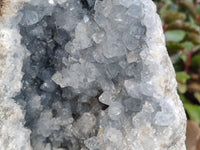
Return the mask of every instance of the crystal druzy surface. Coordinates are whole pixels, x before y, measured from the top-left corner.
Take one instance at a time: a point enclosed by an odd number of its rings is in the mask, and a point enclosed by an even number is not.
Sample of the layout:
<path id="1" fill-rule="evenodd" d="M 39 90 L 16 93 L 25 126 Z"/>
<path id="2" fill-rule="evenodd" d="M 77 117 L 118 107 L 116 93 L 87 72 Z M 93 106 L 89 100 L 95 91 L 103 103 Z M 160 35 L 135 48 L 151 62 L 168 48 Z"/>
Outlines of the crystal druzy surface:
<path id="1" fill-rule="evenodd" d="M 156 8 L 152 1 L 147 0 L 24 0 L 16 0 L 6 4 L 5 11 L 2 17 L 0 42 L 2 46 L 1 52 L 2 56 L 1 64 L 2 68 L 1 79 L 2 86 L 0 90 L 1 94 L 0 119 L 0 138 L 1 150 L 128 150 L 185 150 L 185 116 L 182 104 L 177 96 L 175 74 L 173 68 L 166 51 L 164 37 L 160 20 L 156 12 Z"/>

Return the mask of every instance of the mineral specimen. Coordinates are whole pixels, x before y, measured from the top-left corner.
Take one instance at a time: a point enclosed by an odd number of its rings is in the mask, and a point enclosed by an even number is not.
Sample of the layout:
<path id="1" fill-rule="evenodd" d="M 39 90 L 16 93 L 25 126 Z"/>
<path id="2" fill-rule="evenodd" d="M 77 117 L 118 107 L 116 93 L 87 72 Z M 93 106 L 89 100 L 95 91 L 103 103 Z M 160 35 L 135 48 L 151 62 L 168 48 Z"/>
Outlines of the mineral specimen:
<path id="1" fill-rule="evenodd" d="M 185 133 L 186 119 L 183 108 L 176 91 L 175 73 L 166 51 L 164 37 L 160 20 L 156 12 L 156 8 L 152 1 L 148 0 L 14 0 L 6 1 L 2 9 L 0 28 L 0 42 L 1 46 L 0 59 L 1 70 L 0 77 L 0 150 L 127 150 L 185 150 Z"/>

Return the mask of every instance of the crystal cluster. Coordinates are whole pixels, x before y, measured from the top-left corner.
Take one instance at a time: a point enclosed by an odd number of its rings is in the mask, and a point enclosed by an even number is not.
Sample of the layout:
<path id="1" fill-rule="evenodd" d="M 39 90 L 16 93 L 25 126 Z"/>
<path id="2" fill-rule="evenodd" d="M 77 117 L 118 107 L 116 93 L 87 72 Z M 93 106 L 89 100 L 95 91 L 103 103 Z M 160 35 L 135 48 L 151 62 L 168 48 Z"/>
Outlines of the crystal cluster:
<path id="1" fill-rule="evenodd" d="M 4 48 L 7 65 L 1 79 L 5 82 L 0 90 L 3 94 L 0 109 L 0 126 L 6 126 L 6 120 L 10 128 L 6 130 L 0 129 L 0 134 L 7 137 L 0 137 L 1 150 L 108 150 L 185 150 L 185 114 L 176 92 L 176 84 L 174 71 L 166 50 L 160 19 L 156 13 L 155 5 L 149 0 L 26 0 L 14 0 L 11 4 L 7 4 L 13 11 L 4 15 L 5 22 L 1 24 L 2 29 L 0 34 L 1 42 Z M 13 107 L 17 117 L 13 120 L 11 115 L 5 113 L 5 108 L 10 111 Z M 10 125 L 13 121 L 16 125 Z M 18 134 L 12 133 L 16 130 Z M 8 142 L 9 147 L 5 147 Z"/>

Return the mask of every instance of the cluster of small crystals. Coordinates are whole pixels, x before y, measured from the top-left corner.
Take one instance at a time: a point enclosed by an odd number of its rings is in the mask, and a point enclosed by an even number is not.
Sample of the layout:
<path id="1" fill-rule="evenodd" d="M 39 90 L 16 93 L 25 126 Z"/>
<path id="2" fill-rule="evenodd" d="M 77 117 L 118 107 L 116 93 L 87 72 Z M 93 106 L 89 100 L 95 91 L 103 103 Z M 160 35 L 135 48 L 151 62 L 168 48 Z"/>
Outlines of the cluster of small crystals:
<path id="1" fill-rule="evenodd" d="M 64 87 L 62 88 L 51 79 L 53 74 L 57 71 L 62 69 L 65 65 L 63 60 L 69 58 L 70 54 L 64 49 L 66 44 L 74 38 L 74 30 L 78 23 L 82 20 L 84 15 L 86 15 L 86 10 L 82 10 L 82 4 L 76 0 L 72 0 L 67 3 L 65 1 L 58 3 L 52 2 L 41 4 L 39 0 L 40 7 L 36 7 L 38 1 L 33 1 L 33 4 L 25 4 L 23 8 L 19 13 L 22 19 L 19 24 L 20 33 L 22 37 L 21 44 L 27 48 L 28 52 L 27 57 L 24 59 L 22 71 L 24 75 L 22 79 L 23 86 L 21 92 L 14 98 L 26 111 L 25 119 L 26 123 L 25 126 L 32 131 L 30 139 L 33 150 L 59 150 L 63 149 L 68 150 L 76 150 L 81 149 L 84 139 L 96 134 L 96 119 L 95 115 L 98 115 L 98 109 L 103 109 L 100 103 L 92 96 L 90 100 L 85 94 L 76 93 L 72 87 Z M 95 101 L 90 103 L 91 100 Z"/>
<path id="2" fill-rule="evenodd" d="M 80 150 L 119 150 L 126 149 L 134 150 L 161 149 L 166 150 L 173 146 L 174 139 L 180 138 L 172 135 L 174 131 L 170 128 L 176 120 L 175 109 L 170 100 L 166 100 L 162 90 L 154 83 L 165 78 L 157 78 L 153 80 L 155 76 L 161 77 L 166 73 L 160 74 L 160 68 L 156 64 L 157 58 L 162 59 L 156 56 L 154 61 L 154 55 L 158 48 L 154 45 L 148 43 L 155 43 L 153 37 L 163 33 L 149 26 L 157 26 L 155 14 L 151 14 L 150 9 L 155 13 L 154 5 L 150 2 L 139 0 L 59 0 L 51 0 L 47 1 L 39 0 L 33 0 L 28 4 L 24 4 L 24 8 L 20 11 L 18 17 L 22 19 L 19 24 L 20 32 L 22 38 L 21 42 L 29 51 L 28 56 L 24 60 L 23 70 L 24 74 L 22 81 L 23 87 L 20 94 L 14 98 L 26 111 L 25 118 L 26 122 L 25 126 L 31 129 L 31 142 L 33 150 Z M 163 42 L 159 48 L 166 54 Z M 150 53 L 151 46 L 154 46 L 155 52 Z M 149 18 L 148 15 L 154 17 Z"/>

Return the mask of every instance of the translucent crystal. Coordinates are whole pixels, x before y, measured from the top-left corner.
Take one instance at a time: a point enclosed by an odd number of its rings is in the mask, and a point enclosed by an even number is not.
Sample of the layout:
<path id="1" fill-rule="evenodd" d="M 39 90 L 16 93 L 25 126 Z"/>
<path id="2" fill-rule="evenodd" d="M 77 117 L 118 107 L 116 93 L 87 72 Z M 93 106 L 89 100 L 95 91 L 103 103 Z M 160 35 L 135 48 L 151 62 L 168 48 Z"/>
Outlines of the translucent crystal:
<path id="1" fill-rule="evenodd" d="M 62 4 L 66 2 L 68 0 L 57 0 L 57 3 L 61 5 Z"/>
<path id="2" fill-rule="evenodd" d="M 127 55 L 127 62 L 130 63 L 136 62 L 138 59 L 137 55 L 133 50 L 131 53 L 130 51 Z"/>
<path id="3" fill-rule="evenodd" d="M 74 131 L 76 135 L 82 137 L 84 136 L 88 137 L 89 135 L 90 134 L 91 134 L 93 129 L 95 126 L 96 122 L 96 118 L 93 114 L 89 113 L 84 113 L 79 120 L 78 119 L 74 126 L 75 130 Z"/>
<path id="4" fill-rule="evenodd" d="M 53 4 L 52 5 L 54 4 L 54 0 L 48 0 L 49 4 Z"/>
<path id="5" fill-rule="evenodd" d="M 99 33 L 94 33 L 92 36 L 93 41 L 94 41 L 98 44 L 102 42 L 104 38 L 105 35 L 104 32 L 97 32 Z"/>
<path id="6" fill-rule="evenodd" d="M 131 80 L 125 80 L 124 85 L 128 94 L 134 98 L 140 98 L 141 91 L 140 86 L 134 79 L 129 79 Z"/>
<path id="7" fill-rule="evenodd" d="M 127 48 L 132 51 L 132 50 L 136 50 L 136 47 L 137 49 L 140 45 L 140 43 L 139 39 L 137 39 L 134 31 L 133 30 L 133 29 L 136 30 L 138 29 L 134 27 L 130 29 L 130 31 L 124 33 L 122 37 L 122 39 Z"/>
<path id="8" fill-rule="evenodd" d="M 86 24 L 89 20 L 89 18 L 86 14 L 83 19 Z"/>
<path id="9" fill-rule="evenodd" d="M 98 149 L 99 148 L 99 144 L 96 137 L 92 137 L 88 139 L 83 143 L 87 146 L 86 147 L 92 150 L 94 149 Z"/>
<path id="10" fill-rule="evenodd" d="M 105 136 L 105 141 L 106 139 L 109 140 L 111 142 L 112 142 L 118 145 L 118 143 L 119 145 L 122 140 L 122 135 L 121 131 L 111 127 L 107 127 L 105 130 L 105 134 L 104 132 Z"/>
<path id="11" fill-rule="evenodd" d="M 53 81 L 49 80 L 47 80 L 41 85 L 40 89 L 41 89 L 48 92 L 52 92 L 56 89 L 56 85 Z"/>
<path id="12" fill-rule="evenodd" d="M 106 36 L 107 40 L 104 46 L 103 51 L 104 56 L 108 58 L 117 57 L 119 57 L 125 55 L 126 51 L 124 50 L 126 50 L 120 39 L 121 37 L 120 33 L 117 31 L 113 30 L 109 32 Z"/>
<path id="13" fill-rule="evenodd" d="M 114 102 L 112 103 L 111 103 L 109 107 L 108 112 L 109 117 L 113 120 L 118 120 L 120 117 L 120 115 L 121 117 L 124 112 L 124 109 L 121 103 L 119 102 Z"/>
<path id="14" fill-rule="evenodd" d="M 91 40 L 92 39 L 88 38 L 87 33 L 87 29 L 85 24 L 83 23 L 79 23 L 76 28 L 75 33 L 75 37 L 76 37 L 74 41 L 73 42 L 73 46 L 78 48 L 79 49 L 83 49 L 87 48 L 91 46 Z"/>
<path id="15" fill-rule="evenodd" d="M 173 122 L 175 119 L 175 117 L 174 110 L 173 110 L 171 105 L 170 104 L 166 102 L 162 102 L 161 105 L 162 112 L 161 110 L 161 112 L 157 112 L 156 116 L 155 117 L 155 124 L 161 126 L 168 126 L 173 123 Z"/>
<path id="16" fill-rule="evenodd" d="M 23 17 L 21 23 L 27 25 L 32 25 L 38 22 L 39 20 L 39 19 L 38 15 L 36 11 L 29 10 L 25 10 L 27 11 L 25 12 Z"/>
<path id="17" fill-rule="evenodd" d="M 128 98 L 129 99 L 125 99 L 123 102 L 125 107 L 125 111 L 128 112 L 139 112 L 142 108 L 142 101 L 138 99 Z"/>
<path id="18" fill-rule="evenodd" d="M 132 0 L 118 0 L 120 4 L 128 8 L 133 4 L 134 4 L 134 1 Z"/>
<path id="19" fill-rule="evenodd" d="M 95 0 L 87 0 L 89 6 L 92 7 L 95 5 Z"/>
<path id="20" fill-rule="evenodd" d="M 69 35 L 65 30 L 61 29 L 57 30 L 57 31 L 54 36 L 54 40 L 59 44 L 61 45 L 65 45 L 67 41 L 68 42 L 70 40 L 70 36 Z"/>
<path id="21" fill-rule="evenodd" d="M 110 91 L 104 91 L 99 98 L 99 101 L 107 105 L 109 105 L 114 101 L 115 97 Z"/>
<path id="22" fill-rule="evenodd" d="M 140 18 L 142 14 L 143 13 L 139 13 L 142 12 L 141 7 L 137 5 L 132 5 L 128 10 L 126 13 L 128 15 L 135 18 Z M 130 0 L 130 1 L 134 2 L 131 0 Z"/>

